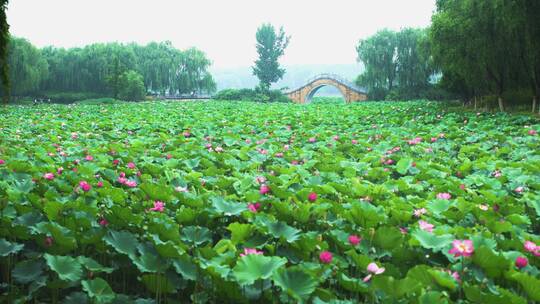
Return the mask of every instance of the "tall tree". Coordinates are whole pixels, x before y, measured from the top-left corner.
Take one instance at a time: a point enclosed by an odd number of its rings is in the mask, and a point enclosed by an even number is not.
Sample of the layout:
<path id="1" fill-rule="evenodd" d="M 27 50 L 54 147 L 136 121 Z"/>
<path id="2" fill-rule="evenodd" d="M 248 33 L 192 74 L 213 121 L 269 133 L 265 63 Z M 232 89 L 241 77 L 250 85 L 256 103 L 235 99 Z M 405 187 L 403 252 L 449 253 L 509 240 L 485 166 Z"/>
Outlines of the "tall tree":
<path id="1" fill-rule="evenodd" d="M 42 56 L 41 51 L 26 40 L 21 38 L 11 37 L 8 48 L 8 63 L 10 67 L 9 73 L 9 77 L 11 81 L 11 94 L 17 96 L 27 96 L 38 92 L 42 83 L 48 77 L 48 65 L 46 59 Z"/>
<path id="2" fill-rule="evenodd" d="M 378 32 L 372 36 L 360 41 L 357 46 L 358 60 L 364 64 L 366 70 L 356 79 L 359 85 L 367 87 L 372 99 L 382 99 L 390 93 L 396 93 L 402 98 L 418 98 L 430 85 L 429 81 L 434 72 L 434 68 L 429 50 L 429 42 L 426 29 L 419 29 L 405 28 L 398 32 L 391 31 L 386 29 Z"/>
<path id="3" fill-rule="evenodd" d="M 9 72 L 8 59 L 8 52 L 9 30 L 9 25 L 7 22 L 7 17 L 6 13 L 8 2 L 8 0 L 0 0 L 0 85 L 2 89 L 2 95 L 3 102 L 7 104 L 9 100 L 10 90 Z"/>
<path id="4" fill-rule="evenodd" d="M 255 66 L 253 68 L 253 74 L 259 78 L 260 88 L 264 91 L 268 91 L 272 83 L 276 82 L 282 78 L 285 73 L 284 69 L 280 67 L 278 60 L 283 54 L 290 41 L 290 36 L 286 36 L 282 26 L 277 34 L 273 24 L 264 24 L 259 27 L 256 33 L 256 47 L 259 57 L 255 62 Z"/>

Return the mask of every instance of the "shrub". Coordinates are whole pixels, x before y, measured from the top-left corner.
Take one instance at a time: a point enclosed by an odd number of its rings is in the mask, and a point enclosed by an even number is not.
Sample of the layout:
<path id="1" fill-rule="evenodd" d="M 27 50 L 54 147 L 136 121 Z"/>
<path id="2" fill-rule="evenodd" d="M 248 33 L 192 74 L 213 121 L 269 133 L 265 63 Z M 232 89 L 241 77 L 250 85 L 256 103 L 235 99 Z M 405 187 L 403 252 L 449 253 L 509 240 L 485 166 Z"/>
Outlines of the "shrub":
<path id="1" fill-rule="evenodd" d="M 113 98 L 105 97 L 106 98 L 89 99 L 78 101 L 75 103 L 82 104 L 91 105 L 110 104 L 120 103 L 122 101 L 117 100 Z"/>
<path id="2" fill-rule="evenodd" d="M 132 101 L 140 101 L 145 99 L 146 93 L 143 76 L 137 72 L 132 70 L 124 72 L 120 78 L 119 84 L 120 84 L 119 89 L 118 96 L 121 100 Z"/>
<path id="3" fill-rule="evenodd" d="M 65 104 L 69 103 L 73 103 L 77 101 L 104 97 L 103 94 L 91 92 L 46 92 L 42 96 L 38 96 L 39 99 L 48 100 L 52 103 L 61 103 Z"/>
<path id="4" fill-rule="evenodd" d="M 262 102 L 290 102 L 290 99 L 279 90 L 272 90 L 264 91 L 258 88 L 256 89 L 225 89 L 220 91 L 212 97 L 215 100 L 240 100 Z"/>

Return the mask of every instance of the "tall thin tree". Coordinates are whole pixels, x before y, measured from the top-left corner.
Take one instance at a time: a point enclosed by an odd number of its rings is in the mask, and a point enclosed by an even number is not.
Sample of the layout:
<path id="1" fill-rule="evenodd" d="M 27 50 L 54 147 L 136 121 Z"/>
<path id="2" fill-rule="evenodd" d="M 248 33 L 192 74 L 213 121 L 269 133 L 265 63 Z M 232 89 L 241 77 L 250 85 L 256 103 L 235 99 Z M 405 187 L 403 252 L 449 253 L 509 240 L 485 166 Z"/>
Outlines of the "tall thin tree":
<path id="1" fill-rule="evenodd" d="M 10 92 L 9 72 L 8 61 L 8 52 L 9 30 L 9 25 L 7 22 L 7 17 L 6 13 L 8 2 L 8 0 L 0 0 L 0 79 L 3 95 L 3 102 L 7 104 L 9 100 Z"/>

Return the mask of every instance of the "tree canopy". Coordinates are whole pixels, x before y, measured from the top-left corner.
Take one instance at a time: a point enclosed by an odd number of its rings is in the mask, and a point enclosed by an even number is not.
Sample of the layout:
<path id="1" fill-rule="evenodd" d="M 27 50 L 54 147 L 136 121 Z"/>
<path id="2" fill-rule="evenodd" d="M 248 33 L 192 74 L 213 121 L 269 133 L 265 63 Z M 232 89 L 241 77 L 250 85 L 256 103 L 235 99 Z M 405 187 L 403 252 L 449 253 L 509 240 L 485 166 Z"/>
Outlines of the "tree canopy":
<path id="1" fill-rule="evenodd" d="M 505 0 L 438 0 L 437 10 L 432 19 L 430 34 L 433 56 L 442 73 L 441 84 L 450 90 L 455 91 L 467 99 L 477 96 L 488 95 L 496 96 L 500 110 L 504 110 L 505 106 L 504 95 L 511 90 L 524 90 L 533 97 L 533 112 L 540 92 L 540 54 L 539 50 L 540 36 L 540 2 L 533 0 L 519 0 L 515 1 Z"/>
<path id="2" fill-rule="evenodd" d="M 0 0 L 0 88 L 2 92 L 2 98 L 5 103 L 7 103 L 10 95 L 9 90 L 10 83 L 9 80 L 8 50 L 9 29 L 9 25 L 7 22 L 6 9 L 7 11 L 8 0 Z"/>
<path id="3" fill-rule="evenodd" d="M 371 98 L 378 99 L 383 99 L 392 93 L 407 98 L 417 97 L 414 95 L 430 86 L 429 81 L 434 71 L 429 52 L 429 44 L 426 30 L 406 28 L 398 32 L 385 29 L 366 39 L 360 41 L 357 46 L 358 60 L 364 64 L 366 70 L 356 79 L 359 85 L 367 87 Z"/>
<path id="4" fill-rule="evenodd" d="M 11 67 L 9 75 L 13 82 L 12 94 L 16 96 L 41 95 L 52 92 L 91 92 L 103 96 L 119 97 L 123 85 L 122 80 L 128 71 L 135 72 L 142 77 L 145 92 L 165 94 L 176 94 L 209 93 L 214 92 L 216 87 L 215 82 L 208 69 L 211 64 L 205 53 L 195 48 L 191 48 L 184 51 L 174 48 L 170 42 L 150 43 L 146 45 L 111 43 L 96 43 L 80 48 L 72 48 L 68 49 L 52 47 L 38 49 L 24 39 L 11 37 L 9 44 L 8 61 Z"/>
<path id="5" fill-rule="evenodd" d="M 285 35 L 285 33 L 282 27 L 280 29 L 278 34 L 272 24 L 264 24 L 258 28 L 256 35 L 256 46 L 259 57 L 255 62 L 253 69 L 253 75 L 257 76 L 260 82 L 259 86 L 264 91 L 269 90 L 271 84 L 281 79 L 285 73 L 284 69 L 280 67 L 278 60 L 283 54 L 290 41 L 290 37 Z"/>

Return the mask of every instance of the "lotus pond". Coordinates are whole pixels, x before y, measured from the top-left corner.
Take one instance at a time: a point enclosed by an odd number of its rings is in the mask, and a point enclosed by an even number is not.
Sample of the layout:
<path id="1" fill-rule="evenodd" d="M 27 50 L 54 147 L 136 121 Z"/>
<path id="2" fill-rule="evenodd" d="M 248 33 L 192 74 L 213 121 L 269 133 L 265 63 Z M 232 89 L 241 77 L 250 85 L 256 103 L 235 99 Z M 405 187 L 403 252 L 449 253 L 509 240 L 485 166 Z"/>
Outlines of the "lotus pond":
<path id="1" fill-rule="evenodd" d="M 131 104 L 12 107 L 0 108 L 0 303 L 249 303 L 531 303 L 540 301 L 540 120 L 532 116 L 468 112 L 448 104 L 424 102 L 301 105 L 236 102 L 166 102 Z"/>

